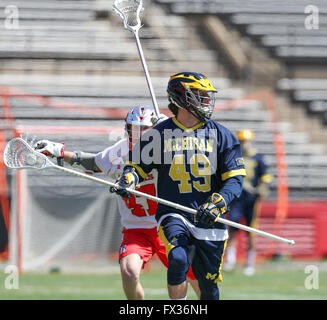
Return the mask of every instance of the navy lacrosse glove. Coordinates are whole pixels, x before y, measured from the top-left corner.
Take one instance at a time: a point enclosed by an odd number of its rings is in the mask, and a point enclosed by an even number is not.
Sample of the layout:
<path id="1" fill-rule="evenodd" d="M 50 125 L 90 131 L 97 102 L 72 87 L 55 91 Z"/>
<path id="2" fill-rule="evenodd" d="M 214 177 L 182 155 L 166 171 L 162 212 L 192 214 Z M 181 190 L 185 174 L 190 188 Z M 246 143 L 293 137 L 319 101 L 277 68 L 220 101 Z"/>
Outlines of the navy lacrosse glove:
<path id="1" fill-rule="evenodd" d="M 126 190 L 127 188 L 136 189 L 139 187 L 138 182 L 139 182 L 139 178 L 136 172 L 135 173 L 135 168 L 129 167 L 128 167 L 124 169 L 124 171 L 119 180 L 115 181 L 119 183 L 117 187 L 111 187 L 110 190 L 111 193 L 116 193 L 122 197 L 125 198 L 129 198 L 133 195 L 128 191 Z"/>
<path id="2" fill-rule="evenodd" d="M 227 206 L 225 200 L 221 195 L 217 193 L 213 193 L 204 204 L 203 204 L 198 208 L 196 216 L 199 222 L 205 223 L 209 225 L 211 225 L 215 222 L 216 222 L 220 215 L 226 213 L 227 209 Z"/>

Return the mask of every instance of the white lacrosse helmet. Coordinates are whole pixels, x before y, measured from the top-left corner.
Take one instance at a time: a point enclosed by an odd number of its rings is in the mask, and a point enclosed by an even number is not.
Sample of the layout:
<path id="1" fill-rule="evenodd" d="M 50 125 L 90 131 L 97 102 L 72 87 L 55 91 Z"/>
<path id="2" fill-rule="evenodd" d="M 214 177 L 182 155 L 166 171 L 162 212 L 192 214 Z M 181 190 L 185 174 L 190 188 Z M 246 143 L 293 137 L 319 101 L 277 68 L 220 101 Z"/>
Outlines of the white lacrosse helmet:
<path id="1" fill-rule="evenodd" d="M 125 119 L 126 124 L 125 127 L 128 137 L 129 147 L 131 150 L 137 142 L 145 131 L 153 126 L 151 119 L 155 116 L 155 109 L 151 106 L 136 106 L 131 109 L 128 113 Z"/>

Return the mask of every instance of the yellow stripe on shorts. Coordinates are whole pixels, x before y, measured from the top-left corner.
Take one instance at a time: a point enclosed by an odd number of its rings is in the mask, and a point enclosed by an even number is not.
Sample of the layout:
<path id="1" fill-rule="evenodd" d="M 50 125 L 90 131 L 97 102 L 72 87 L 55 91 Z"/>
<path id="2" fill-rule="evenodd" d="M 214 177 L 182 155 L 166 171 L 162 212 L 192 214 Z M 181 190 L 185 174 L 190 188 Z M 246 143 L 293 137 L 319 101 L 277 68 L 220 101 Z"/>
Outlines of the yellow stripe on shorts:
<path id="1" fill-rule="evenodd" d="M 165 246 L 166 250 L 166 256 L 168 257 L 169 254 L 172 249 L 176 247 L 175 246 L 169 242 L 164 233 L 163 228 L 161 225 L 159 228 L 158 234 L 161 239 L 163 242 Z"/>

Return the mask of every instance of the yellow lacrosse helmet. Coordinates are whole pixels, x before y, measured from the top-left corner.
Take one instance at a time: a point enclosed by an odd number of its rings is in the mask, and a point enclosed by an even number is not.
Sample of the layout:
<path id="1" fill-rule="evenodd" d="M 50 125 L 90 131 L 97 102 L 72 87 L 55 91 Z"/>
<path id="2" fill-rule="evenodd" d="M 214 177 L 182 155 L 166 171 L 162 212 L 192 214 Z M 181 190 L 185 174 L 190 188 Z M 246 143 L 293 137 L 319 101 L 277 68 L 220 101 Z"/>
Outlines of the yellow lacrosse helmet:
<path id="1" fill-rule="evenodd" d="M 249 129 L 245 129 L 243 130 L 239 130 L 237 133 L 237 137 L 239 141 L 248 141 L 253 140 L 255 136 L 254 131 L 253 131 Z"/>
<path id="2" fill-rule="evenodd" d="M 200 73 L 192 72 L 183 72 L 171 76 L 169 80 L 167 89 L 169 101 L 174 105 L 179 108 L 185 109 L 198 119 L 203 122 L 209 121 L 212 114 L 215 102 L 215 95 L 217 91 L 206 77 Z"/>

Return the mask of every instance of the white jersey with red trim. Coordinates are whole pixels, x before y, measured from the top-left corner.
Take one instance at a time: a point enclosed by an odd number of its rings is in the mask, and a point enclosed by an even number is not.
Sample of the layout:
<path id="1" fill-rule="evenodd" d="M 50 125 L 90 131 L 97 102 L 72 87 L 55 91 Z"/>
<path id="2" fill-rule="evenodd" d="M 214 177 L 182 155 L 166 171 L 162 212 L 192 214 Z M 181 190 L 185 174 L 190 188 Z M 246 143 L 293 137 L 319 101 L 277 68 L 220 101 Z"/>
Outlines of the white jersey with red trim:
<path id="1" fill-rule="evenodd" d="M 157 225 L 155 217 L 157 206 L 157 202 L 138 196 L 132 195 L 129 199 L 117 197 L 119 210 L 121 217 L 121 224 L 127 229 L 151 228 L 155 228 Z M 120 177 L 123 171 L 126 158 L 127 160 L 129 149 L 127 139 L 123 139 L 95 155 L 95 163 L 102 171 L 112 178 L 116 180 Z M 141 183 L 138 191 L 156 196 L 156 191 L 157 171 L 153 170 L 148 176 L 146 180 Z"/>

